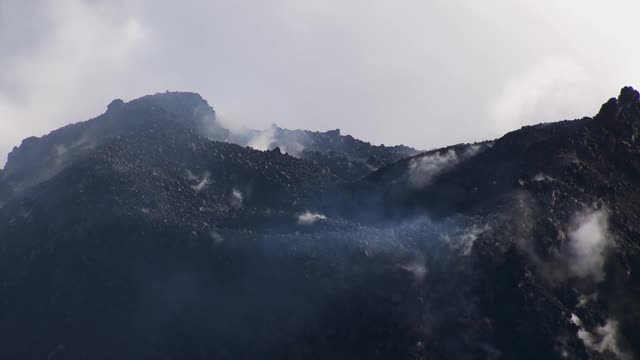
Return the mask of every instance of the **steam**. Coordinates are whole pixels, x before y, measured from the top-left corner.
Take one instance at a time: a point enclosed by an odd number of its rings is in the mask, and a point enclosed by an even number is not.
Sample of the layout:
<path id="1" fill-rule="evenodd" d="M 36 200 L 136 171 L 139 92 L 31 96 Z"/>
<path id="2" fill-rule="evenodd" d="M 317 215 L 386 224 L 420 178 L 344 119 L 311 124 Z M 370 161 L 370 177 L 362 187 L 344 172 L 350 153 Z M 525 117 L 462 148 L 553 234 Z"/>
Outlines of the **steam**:
<path id="1" fill-rule="evenodd" d="M 245 130 L 249 137 L 247 145 L 257 150 L 266 151 L 276 147 L 279 147 L 283 153 L 287 153 L 293 156 L 299 156 L 306 147 L 301 142 L 309 141 L 308 136 L 303 131 L 295 130 L 286 130 L 277 134 L 278 129 L 277 125 L 273 124 L 268 128 L 261 131 L 251 133 L 251 130 Z"/>
<path id="2" fill-rule="evenodd" d="M 555 179 L 549 176 L 542 173 L 539 173 L 532 177 L 531 180 L 536 182 L 547 181 L 555 181 Z"/>
<path id="3" fill-rule="evenodd" d="M 301 225 L 311 225 L 321 220 L 325 220 L 328 218 L 324 215 L 319 213 L 311 213 L 310 211 L 306 211 L 305 213 L 298 215 L 298 224 Z"/>
<path id="4" fill-rule="evenodd" d="M 582 321 L 581 320 L 576 314 L 572 313 L 569 320 L 570 320 L 570 322 L 579 327 L 583 326 L 582 325 Z"/>
<path id="5" fill-rule="evenodd" d="M 62 145 L 56 145 L 55 148 L 56 155 L 59 157 L 62 156 L 67 153 L 68 150 L 66 146 Z"/>
<path id="6" fill-rule="evenodd" d="M 416 188 L 421 188 L 430 184 L 435 177 L 441 173 L 455 166 L 461 161 L 471 157 L 478 153 L 480 149 L 479 145 L 474 144 L 470 146 L 459 156 L 455 150 L 451 149 L 444 153 L 439 153 L 425 155 L 411 160 L 409 164 L 408 180 L 410 185 Z"/>
<path id="7" fill-rule="evenodd" d="M 578 302 L 577 306 L 578 308 L 582 308 L 586 307 L 589 303 L 597 300 L 598 298 L 598 294 L 599 293 L 595 292 L 589 295 L 585 295 L 583 294 L 578 297 Z"/>
<path id="8" fill-rule="evenodd" d="M 571 275 L 581 278 L 586 278 L 590 277 L 597 281 L 602 281 L 604 278 L 604 267 L 607 251 L 612 245 L 608 229 L 608 216 L 605 210 L 599 210 L 594 212 L 585 214 L 579 214 L 574 220 L 569 236 L 570 241 L 568 250 L 569 270 Z"/>
<path id="9" fill-rule="evenodd" d="M 212 240 L 214 245 L 218 245 L 224 242 L 224 238 L 214 229 L 212 230 L 211 230 L 209 234 Z"/>
<path id="10" fill-rule="evenodd" d="M 238 208 L 242 207 L 243 203 L 244 196 L 243 195 L 240 191 L 234 188 L 231 193 L 231 205 L 236 208 Z"/>
<path id="11" fill-rule="evenodd" d="M 401 266 L 402 269 L 408 272 L 413 275 L 416 281 L 419 282 L 423 281 L 427 273 L 427 269 L 424 264 L 425 263 L 416 261 L 411 263 Z"/>
<path id="12" fill-rule="evenodd" d="M 192 187 L 195 191 L 199 192 L 205 189 L 209 184 L 209 179 L 210 175 L 209 173 L 205 173 L 205 174 L 196 185 Z"/>
<path id="13" fill-rule="evenodd" d="M 620 336 L 619 331 L 619 325 L 618 321 L 609 318 L 604 325 L 598 327 L 592 332 L 587 331 L 582 325 L 582 323 L 577 316 L 573 315 L 572 320 L 579 328 L 577 335 L 582 341 L 588 349 L 601 353 L 609 351 L 622 359 L 627 359 L 629 355 L 620 349 L 619 340 Z M 576 321 L 573 321 L 575 317 Z"/>
<path id="14" fill-rule="evenodd" d="M 272 124 L 270 127 L 262 131 L 256 133 L 249 141 L 247 145 L 248 146 L 254 149 L 262 151 L 269 150 L 272 144 L 275 140 L 275 136 L 276 126 Z"/>
<path id="15" fill-rule="evenodd" d="M 195 182 L 195 184 L 191 186 L 194 191 L 199 192 L 205 189 L 209 186 L 210 182 L 210 175 L 211 175 L 208 171 L 206 172 L 201 176 L 197 176 L 193 174 L 190 170 L 187 170 L 187 177 L 190 181 Z"/>
<path id="16" fill-rule="evenodd" d="M 461 254 L 468 257 L 473 249 L 473 246 L 475 242 L 481 234 L 490 230 L 490 228 L 487 224 L 482 227 L 473 224 L 470 228 L 466 229 L 463 233 L 458 236 L 453 245 L 456 248 L 460 250 Z"/>
<path id="17" fill-rule="evenodd" d="M 430 183 L 434 177 L 440 173 L 445 169 L 451 167 L 458 162 L 458 157 L 454 150 L 450 150 L 443 154 L 438 153 L 421 157 L 417 159 L 412 159 L 409 165 L 409 181 L 412 186 L 418 188 L 424 187 Z"/>

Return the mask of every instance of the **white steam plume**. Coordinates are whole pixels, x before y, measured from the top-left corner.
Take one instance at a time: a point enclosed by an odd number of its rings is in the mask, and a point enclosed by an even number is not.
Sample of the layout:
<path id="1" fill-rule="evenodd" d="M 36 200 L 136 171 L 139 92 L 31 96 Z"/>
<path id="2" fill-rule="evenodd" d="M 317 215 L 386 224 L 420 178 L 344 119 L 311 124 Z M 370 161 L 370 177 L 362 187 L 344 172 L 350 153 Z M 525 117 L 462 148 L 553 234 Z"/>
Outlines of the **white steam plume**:
<path id="1" fill-rule="evenodd" d="M 597 327 L 592 333 L 582 327 L 579 318 L 575 317 L 578 321 L 573 323 L 580 327 L 577 334 L 588 349 L 601 353 L 610 352 L 614 354 L 621 359 L 629 359 L 629 354 L 625 353 L 620 347 L 620 342 L 619 325 L 618 321 L 611 319 L 607 319 L 606 323 L 602 326 Z"/>
<path id="2" fill-rule="evenodd" d="M 608 229 L 608 216 L 606 210 L 599 210 L 594 212 L 577 215 L 569 233 L 568 264 L 570 274 L 580 278 L 586 278 L 590 277 L 597 281 L 604 280 L 604 267 L 608 249 L 613 245 L 611 239 Z"/>
<path id="3" fill-rule="evenodd" d="M 244 198 L 242 192 L 234 188 L 231 193 L 231 205 L 236 208 L 238 208 L 242 207 Z"/>
<path id="4" fill-rule="evenodd" d="M 274 137 L 275 137 L 276 126 L 273 125 L 268 128 L 264 130 L 259 132 L 248 141 L 248 146 L 254 149 L 262 151 L 269 150 L 271 145 L 275 141 Z"/>
<path id="5" fill-rule="evenodd" d="M 328 218 L 324 215 L 319 213 L 311 213 L 310 211 L 306 211 L 305 213 L 298 215 L 298 224 L 303 225 L 310 225 L 315 223 L 318 221 L 322 220 L 326 220 Z"/>
<path id="6" fill-rule="evenodd" d="M 409 164 L 409 181 L 410 185 L 416 188 L 420 188 L 430 184 L 434 177 L 441 173 L 443 171 L 451 168 L 458 164 L 459 162 L 475 155 L 480 149 L 480 145 L 470 145 L 463 153 L 459 155 L 452 149 L 444 153 L 438 153 L 426 155 L 412 159 Z"/>
<path id="7" fill-rule="evenodd" d="M 199 192 L 205 189 L 209 186 L 210 182 L 210 175 L 212 175 L 208 172 L 206 172 L 201 176 L 197 176 L 187 169 L 186 171 L 187 175 L 187 179 L 193 182 L 195 182 L 196 183 L 190 187 L 194 190 L 194 191 Z"/>

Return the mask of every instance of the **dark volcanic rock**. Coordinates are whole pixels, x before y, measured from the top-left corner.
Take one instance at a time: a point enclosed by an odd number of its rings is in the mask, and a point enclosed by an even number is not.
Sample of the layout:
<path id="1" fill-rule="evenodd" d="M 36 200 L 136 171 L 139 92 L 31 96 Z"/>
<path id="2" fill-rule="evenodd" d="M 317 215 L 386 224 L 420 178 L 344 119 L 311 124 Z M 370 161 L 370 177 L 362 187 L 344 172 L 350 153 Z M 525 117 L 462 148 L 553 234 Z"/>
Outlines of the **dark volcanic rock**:
<path id="1" fill-rule="evenodd" d="M 411 148 L 375 146 L 332 131 L 321 133 L 270 127 L 268 151 L 259 151 L 228 142 L 248 144 L 257 133 L 232 134 L 218 124 L 213 110 L 199 95 L 190 93 L 161 93 L 125 103 L 115 99 L 99 118 L 60 129 L 44 137 L 27 139 L 11 154 L 0 181 L 0 356 L 13 359 L 211 359 L 630 359 L 640 353 L 640 196 L 636 187 L 640 180 L 640 103 L 637 91 L 625 87 L 618 98 L 610 100 L 594 118 L 525 127 L 490 142 L 457 145 L 418 154 Z"/>

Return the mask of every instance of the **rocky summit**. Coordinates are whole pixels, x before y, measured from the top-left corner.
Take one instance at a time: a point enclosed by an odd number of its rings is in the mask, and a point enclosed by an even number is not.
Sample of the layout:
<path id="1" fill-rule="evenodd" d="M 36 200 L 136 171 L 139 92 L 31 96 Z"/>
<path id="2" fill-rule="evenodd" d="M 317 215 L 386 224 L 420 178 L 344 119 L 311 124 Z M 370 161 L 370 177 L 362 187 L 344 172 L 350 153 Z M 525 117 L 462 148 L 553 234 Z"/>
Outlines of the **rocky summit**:
<path id="1" fill-rule="evenodd" d="M 265 130 L 231 130 L 218 120 L 212 107 L 197 94 L 168 92 L 129 101 L 113 100 L 104 115 L 62 128 L 40 138 L 27 138 L 9 154 L 7 165 L 0 172 L 0 358 L 13 359 L 639 359 L 640 355 L 640 96 L 627 86 L 593 117 L 524 127 L 494 140 L 423 151 L 404 146 L 376 146 L 335 130 L 324 132 L 282 129 L 274 125 Z"/>

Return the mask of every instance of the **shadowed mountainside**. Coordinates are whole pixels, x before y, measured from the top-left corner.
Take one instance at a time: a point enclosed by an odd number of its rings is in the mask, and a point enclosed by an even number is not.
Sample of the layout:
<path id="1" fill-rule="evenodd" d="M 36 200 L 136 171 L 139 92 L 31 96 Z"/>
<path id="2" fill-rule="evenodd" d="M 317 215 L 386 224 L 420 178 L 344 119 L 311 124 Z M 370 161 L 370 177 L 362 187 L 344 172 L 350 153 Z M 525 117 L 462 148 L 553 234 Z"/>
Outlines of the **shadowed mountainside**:
<path id="1" fill-rule="evenodd" d="M 273 128 L 235 135 L 216 122 L 213 110 L 195 93 L 154 94 L 128 103 L 113 101 L 106 113 L 90 121 L 71 125 L 41 138 L 29 138 L 13 151 L 0 177 L 0 317 L 1 354 L 8 358 L 91 359 L 133 358 L 216 359 L 354 359 L 634 359 L 640 352 L 640 257 L 640 196 L 636 187 L 640 180 L 640 100 L 637 91 L 625 87 L 618 98 L 608 100 L 596 117 L 525 127 L 494 141 L 458 145 L 417 154 L 410 148 L 373 146 L 334 131 L 321 133 Z M 267 152 L 241 146 L 256 142 L 256 135 Z"/>

